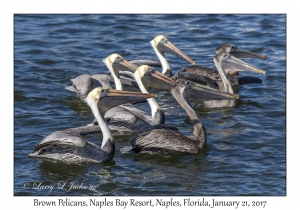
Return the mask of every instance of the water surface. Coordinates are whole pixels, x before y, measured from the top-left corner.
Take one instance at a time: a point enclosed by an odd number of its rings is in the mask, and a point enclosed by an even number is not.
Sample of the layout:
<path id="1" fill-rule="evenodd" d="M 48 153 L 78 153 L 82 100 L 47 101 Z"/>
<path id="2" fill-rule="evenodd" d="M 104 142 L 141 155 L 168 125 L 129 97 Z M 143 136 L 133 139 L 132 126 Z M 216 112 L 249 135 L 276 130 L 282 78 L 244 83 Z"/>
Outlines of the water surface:
<path id="1" fill-rule="evenodd" d="M 225 195 L 286 195 L 286 15 L 170 15 L 98 15 L 94 14 L 84 15 L 35 15 L 14 15 L 14 195 L 131 195 L 195 195 L 202 196 Z M 116 153 L 113 161 L 98 165 L 75 165 L 35 159 L 26 157 L 43 138 L 55 131 L 89 124 L 94 118 L 88 106 L 79 100 L 75 94 L 63 89 L 70 84 L 70 80 L 81 74 L 108 73 L 102 59 L 113 53 L 118 53 L 128 60 L 141 59 L 157 59 L 149 42 L 158 34 L 166 35 L 169 40 L 199 64 L 209 67 L 214 67 L 213 60 L 215 48 L 224 43 L 230 43 L 242 48 L 258 53 L 268 55 L 268 60 L 247 59 L 246 61 L 266 71 L 266 75 L 246 74 L 262 78 L 263 84 L 244 85 L 239 91 L 240 100 L 235 108 L 221 109 L 204 109 L 199 105 L 194 106 L 207 131 L 208 147 L 196 155 L 183 154 L 169 155 L 148 155 L 144 154 L 124 155 L 119 152 L 120 147 L 127 145 L 137 134 L 113 134 L 116 141 Z M 190 134 L 193 129 L 192 124 L 184 111 L 168 92 L 154 92 L 158 94 L 157 100 L 166 113 L 166 122 L 176 125 L 183 133 Z M 61 182 L 93 185 L 93 190 L 61 190 L 56 187 L 51 192 L 47 189 L 39 190 L 24 187 L 24 183 L 41 182 L 45 185 L 56 185 Z M 172 55 L 167 56 L 174 74 L 188 63 Z M 87 140 L 100 145 L 102 140 L 102 134 L 87 135 Z M 146 103 L 140 108 L 150 111 Z"/>

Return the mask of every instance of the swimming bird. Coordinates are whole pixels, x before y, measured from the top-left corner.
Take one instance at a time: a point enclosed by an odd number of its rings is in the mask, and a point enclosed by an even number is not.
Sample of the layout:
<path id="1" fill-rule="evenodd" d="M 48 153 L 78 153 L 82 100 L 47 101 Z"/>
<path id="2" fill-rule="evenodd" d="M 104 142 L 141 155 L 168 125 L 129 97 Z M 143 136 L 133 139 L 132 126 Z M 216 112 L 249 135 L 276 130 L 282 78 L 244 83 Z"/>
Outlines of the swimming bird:
<path id="1" fill-rule="evenodd" d="M 221 53 L 219 52 L 224 52 L 228 54 L 232 55 L 238 58 L 257 58 L 265 60 L 269 59 L 268 58 L 266 55 L 262 55 L 251 52 L 250 51 L 239 48 L 232 44 L 226 43 L 216 48 L 216 54 Z"/>
<path id="2" fill-rule="evenodd" d="M 148 114 L 142 111 L 130 103 L 118 106 L 111 109 L 107 111 L 105 115 L 105 119 L 107 122 L 110 130 L 114 131 L 123 132 L 141 132 L 146 130 L 150 130 L 157 126 L 164 127 L 169 126 L 160 124 L 164 124 L 165 118 L 164 114 L 162 110 L 159 106 L 154 98 L 151 99 L 147 100 L 150 106 L 151 110 L 151 115 Z M 140 89 L 145 93 L 148 93 L 143 83 L 151 82 L 155 87 L 159 87 L 161 89 L 170 90 L 175 82 L 149 66 L 144 65 L 138 68 L 130 63 L 119 54 L 112 54 L 103 60 L 110 72 L 115 82 L 116 88 L 118 90 L 122 90 L 123 88 L 119 75 L 119 70 L 130 72 L 134 72 L 134 75 L 137 81 L 135 81 Z M 88 88 L 83 85 L 82 87 L 77 86 L 78 91 L 82 93 L 81 88 L 87 89 L 91 89 L 92 85 Z M 97 121 L 94 120 L 90 125 L 97 124 Z M 148 69 L 152 69 L 150 70 L 146 73 Z"/>
<path id="3" fill-rule="evenodd" d="M 123 59 L 123 57 L 117 54 L 112 54 L 104 59 L 103 61 L 109 70 L 110 75 L 104 74 L 96 74 L 91 76 L 87 74 L 83 74 L 71 80 L 73 86 L 68 86 L 64 88 L 75 93 L 83 100 L 84 100 L 90 91 L 97 87 L 112 88 L 111 83 L 115 83 L 117 90 L 121 90 L 121 84 L 133 86 L 138 87 L 137 83 L 133 80 L 119 75 L 119 70 L 124 74 L 126 73 L 133 76 L 134 71 L 137 67 L 136 65 L 132 64 L 133 63 L 140 65 L 140 64 L 147 63 L 154 64 L 152 65 L 158 64 L 157 62 L 148 60 L 135 60 L 131 63 L 127 61 Z"/>
<path id="4" fill-rule="evenodd" d="M 73 79 L 71 79 L 72 85 L 73 86 L 69 86 L 65 87 L 65 89 L 73 92 L 78 96 L 79 96 L 82 101 L 84 101 L 90 91 L 97 87 L 110 88 L 111 88 L 110 81 L 111 76 L 107 75 L 100 75 L 98 78 L 92 77 L 96 75 L 91 76 L 87 74 L 82 74 Z"/>
<path id="5" fill-rule="evenodd" d="M 172 76 L 172 72 L 169 64 L 165 56 L 165 54 L 172 54 L 189 62 L 190 63 L 195 64 L 195 62 L 169 41 L 166 37 L 162 35 L 158 35 L 151 40 L 150 43 L 154 50 L 160 62 L 155 61 L 143 60 L 137 60 L 131 61 L 132 63 L 140 65 L 143 64 L 143 65 L 156 66 L 161 66 L 162 68 L 162 74 L 167 75 L 165 76 L 170 77 Z M 119 71 L 120 74 L 128 76 L 124 82 L 122 81 L 121 80 L 122 84 L 132 86 L 139 88 L 135 80 L 134 76 L 134 72 L 128 73 L 128 71 Z M 149 88 L 149 87 L 158 89 L 160 88 L 156 87 L 150 83 L 144 83 L 145 87 Z"/>
<path id="6" fill-rule="evenodd" d="M 141 60 L 133 61 L 133 63 L 141 65 L 141 64 L 145 65 L 154 66 L 161 66 L 162 68 L 162 74 L 167 75 L 165 76 L 170 77 L 172 76 L 172 72 L 169 64 L 165 56 L 165 54 L 172 54 L 189 62 L 190 63 L 195 64 L 195 62 L 169 41 L 166 37 L 162 35 L 158 35 L 151 40 L 150 43 L 154 50 L 160 62 L 144 60 Z M 134 81 L 134 76 L 129 74 L 126 72 L 120 71 L 120 74 L 124 74 L 128 76 L 127 79 L 126 84 L 122 80 L 122 84 L 131 86 L 138 88 L 135 82 Z M 130 84 L 130 76 L 132 81 Z"/>
<path id="7" fill-rule="evenodd" d="M 233 94 L 234 93 L 230 82 L 227 78 L 225 68 L 230 69 L 234 71 L 247 71 L 256 73 L 265 74 L 265 71 L 259 69 L 225 52 L 219 52 L 214 58 L 214 62 L 217 69 L 221 78 L 222 84 L 223 85 L 218 88 L 221 90 L 225 92 L 231 93 Z M 230 100 L 221 100 L 205 101 L 203 102 L 205 106 L 205 107 L 209 108 L 224 107 L 234 107 L 236 104 L 236 99 L 232 99 Z"/>
<path id="8" fill-rule="evenodd" d="M 216 55 L 222 52 L 235 56 L 237 58 L 257 58 L 267 60 L 268 58 L 267 56 L 258 54 L 239 48 L 234 45 L 226 43 L 216 48 Z M 188 73 L 197 74 L 211 78 L 211 79 L 216 81 L 217 83 L 221 85 L 221 77 L 219 73 L 219 72 L 214 69 L 198 65 L 191 65 L 193 66 L 188 66 L 181 69 L 178 73 Z M 224 66 L 225 74 L 228 78 L 232 86 L 236 86 L 240 85 L 258 83 L 262 83 L 262 80 L 260 78 L 249 76 L 245 76 L 237 77 L 237 71 L 235 70 L 230 69 L 228 66 Z M 175 77 L 174 75 L 173 80 Z M 241 71 L 243 70 L 238 70 Z"/>
<path id="9" fill-rule="evenodd" d="M 123 61 L 122 57 L 121 56 L 120 58 L 118 54 L 112 54 L 103 60 L 109 70 L 111 74 L 112 75 L 100 74 L 93 75 L 91 76 L 86 74 L 80 75 L 77 77 L 71 80 L 72 84 L 72 86 L 68 86 L 64 89 L 66 89 L 76 93 L 82 100 L 85 100 L 90 91 L 97 87 L 110 88 L 112 88 L 110 83 L 112 78 L 113 79 L 117 90 L 121 90 L 121 80 L 119 76 L 119 71 L 121 70 L 130 72 L 132 68 L 136 68 L 137 67 L 132 64 L 130 64 L 127 60 Z"/>
<path id="10" fill-rule="evenodd" d="M 173 126 L 163 125 L 165 121 L 165 116 L 163 111 L 157 102 L 154 98 L 149 98 L 147 100 L 151 109 L 151 115 L 147 114 L 147 113 L 140 110 L 131 104 L 126 104 L 113 108 L 106 113 L 105 118 L 108 121 L 109 127 L 112 130 L 134 132 L 142 132 L 146 130 L 151 130 L 158 127 L 165 127 L 174 128 Z M 146 82 L 150 82 L 156 87 L 162 90 L 170 90 L 176 82 L 167 77 L 148 65 L 142 65 L 134 72 L 135 79 L 142 93 L 149 93 L 144 84 Z"/>
<path id="11" fill-rule="evenodd" d="M 160 153 L 181 152 L 196 153 L 205 146 L 207 140 L 205 128 L 198 116 L 191 106 L 189 100 L 196 101 L 219 99 L 230 98 L 236 98 L 239 96 L 235 94 L 225 93 L 218 90 L 206 87 L 207 86 L 197 85 L 193 82 L 182 79 L 177 79 L 175 87 L 171 88 L 171 93 L 188 115 L 193 123 L 194 127 L 193 135 L 188 136 L 178 131 L 163 129 L 156 129 L 146 132 L 145 132 L 134 139 L 130 142 L 131 146 L 124 147 L 120 148 L 122 153 L 132 152 L 137 153 L 152 153 L 150 154 Z"/>
<path id="12" fill-rule="evenodd" d="M 166 52 L 168 54 L 172 54 L 187 61 L 192 64 L 195 64 L 195 60 L 194 62 L 190 57 L 185 54 L 169 41 L 166 37 L 162 35 L 158 35 L 151 40 L 150 43 L 154 50 L 162 66 L 162 74 L 166 75 L 166 76 L 170 77 L 172 76 L 172 72 L 169 64 L 165 56 Z"/>
<path id="13" fill-rule="evenodd" d="M 104 119 L 104 115 L 109 108 L 131 101 L 138 101 L 153 97 L 154 97 L 154 94 L 149 94 L 125 91 L 120 91 L 98 87 L 93 90 L 87 95 L 86 100 L 99 124 L 99 126 L 103 134 L 103 139 L 101 147 L 88 141 L 83 138 L 85 134 L 97 132 L 100 129 L 95 129 L 95 126 L 87 126 L 76 128 L 67 129 L 62 131 L 57 131 L 49 135 L 36 146 L 33 152 L 28 155 L 30 157 L 35 157 L 56 160 L 68 163 L 80 163 L 84 162 L 95 163 L 100 163 L 112 160 L 115 152 L 115 143 L 111 133 Z"/>
<path id="14" fill-rule="evenodd" d="M 172 54 L 184 59 L 193 64 L 196 63 L 189 57 L 172 44 L 164 35 L 159 35 L 155 37 L 150 42 L 156 54 L 159 59 L 162 66 L 162 73 L 167 76 L 173 78 L 171 79 L 176 80 L 177 75 L 176 74 L 172 76 L 172 72 L 169 64 L 164 54 Z M 216 82 L 220 86 L 224 85 L 217 70 L 205 67 L 198 65 L 192 65 L 183 68 L 177 73 L 185 73 L 194 74 L 192 77 L 194 82 L 202 83 L 204 77 L 208 77 Z M 216 55 L 220 52 L 224 52 L 243 58 L 256 58 L 267 59 L 267 56 L 262 55 L 251 52 L 237 47 L 231 44 L 224 44 L 216 49 Z M 227 75 L 233 76 L 228 78 L 232 86 L 236 86 L 248 84 L 258 83 L 262 83 L 262 80 L 260 78 L 251 76 L 241 76 L 239 77 L 231 75 L 233 74 L 237 75 L 236 71 L 232 71 L 232 70 L 225 66 L 224 69 Z M 153 86 L 151 83 L 149 85 L 148 83 L 144 85 L 147 87 L 158 88 Z M 132 85 L 133 86 L 137 87 L 133 80 Z M 200 77 L 194 75 L 199 73 Z M 127 81 L 130 81 L 129 77 Z M 187 74 L 185 74 L 187 79 Z"/>
<path id="15" fill-rule="evenodd" d="M 80 97 L 82 101 L 86 101 L 87 94 L 92 90 L 97 87 L 111 88 L 110 82 L 112 77 L 113 81 L 114 79 L 115 86 L 117 90 L 123 90 L 123 89 L 119 73 L 119 70 L 123 70 L 125 72 L 134 72 L 137 67 L 126 60 L 118 54 L 111 54 L 102 60 L 105 64 L 109 71 L 111 75 L 99 74 L 94 75 L 90 76 L 86 74 L 81 75 L 71 80 L 73 85 L 65 88 L 74 92 Z M 105 116 L 105 121 L 112 121 L 117 120 L 114 118 L 120 119 L 117 114 L 119 110 L 114 106 L 113 110 L 107 112 Z M 113 130 L 118 130 L 117 126 L 111 126 L 110 129 Z M 97 124 L 97 120 L 95 120 L 89 125 Z M 127 121 L 130 122 L 131 118 L 128 118 Z M 124 129 L 119 130 L 124 132 Z M 129 112 L 127 116 L 131 114 Z M 125 119 L 123 117 L 123 122 Z"/>

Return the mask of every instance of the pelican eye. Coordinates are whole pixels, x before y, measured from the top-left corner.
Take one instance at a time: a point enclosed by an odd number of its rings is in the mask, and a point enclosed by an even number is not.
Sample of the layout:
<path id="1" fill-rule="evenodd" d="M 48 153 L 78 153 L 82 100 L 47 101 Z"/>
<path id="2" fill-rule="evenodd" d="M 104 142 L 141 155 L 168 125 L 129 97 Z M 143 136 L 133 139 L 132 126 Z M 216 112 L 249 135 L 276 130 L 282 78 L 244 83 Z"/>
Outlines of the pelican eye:
<path id="1" fill-rule="evenodd" d="M 166 39 L 162 38 L 160 41 L 160 43 L 164 44 L 168 41 Z"/>
<path id="2" fill-rule="evenodd" d="M 39 154 L 43 154 L 49 152 L 54 148 L 51 147 L 47 147 L 49 148 L 44 148 L 39 151 Z"/>
<path id="3" fill-rule="evenodd" d="M 188 89 L 192 88 L 194 84 L 194 82 L 192 81 L 187 81 L 185 87 Z"/>
<path id="4" fill-rule="evenodd" d="M 150 68 L 147 70 L 151 73 L 154 73 L 155 71 L 155 69 L 154 68 Z"/>
<path id="5" fill-rule="evenodd" d="M 116 62 L 121 62 L 123 60 L 122 57 L 117 56 L 116 58 Z"/>

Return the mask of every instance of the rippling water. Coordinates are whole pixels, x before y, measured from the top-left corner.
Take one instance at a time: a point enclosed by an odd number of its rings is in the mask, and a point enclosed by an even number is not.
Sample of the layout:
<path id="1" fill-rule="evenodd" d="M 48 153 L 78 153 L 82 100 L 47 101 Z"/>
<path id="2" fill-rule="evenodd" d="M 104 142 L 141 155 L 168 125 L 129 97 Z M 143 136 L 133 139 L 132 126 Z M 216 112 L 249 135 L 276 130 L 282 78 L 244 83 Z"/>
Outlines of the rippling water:
<path id="1" fill-rule="evenodd" d="M 14 15 L 14 195 L 21 195 L 211 195 L 286 195 L 286 15 L 278 15 L 130 15 Z M 159 34 L 165 34 L 172 43 L 201 65 L 212 67 L 216 47 L 223 43 L 231 43 L 239 47 L 258 53 L 268 55 L 268 60 L 247 59 L 248 62 L 266 71 L 266 75 L 255 75 L 263 80 L 263 84 L 245 85 L 239 91 L 240 98 L 236 107 L 228 109 L 204 109 L 195 104 L 195 109 L 206 128 L 208 137 L 208 147 L 196 155 L 179 154 L 173 155 L 148 155 L 144 154 L 122 155 L 118 150 L 125 145 L 137 134 L 125 135 L 114 135 L 116 142 L 116 153 L 113 161 L 98 165 L 74 165 L 40 160 L 27 157 L 37 143 L 54 131 L 85 125 L 91 122 L 94 118 L 89 108 L 72 93 L 63 89 L 70 84 L 70 79 L 84 73 L 89 74 L 108 73 L 102 59 L 113 53 L 119 53 L 128 60 L 141 59 L 157 60 L 149 41 Z M 166 113 L 166 122 L 176 125 L 184 133 L 192 133 L 192 124 L 184 111 L 167 92 L 156 92 L 158 102 Z M 94 186 L 93 190 L 85 189 L 65 191 L 60 189 L 46 190 L 38 190 L 24 187 L 25 182 L 41 182 L 45 185 L 57 185 L 60 181 Z M 173 56 L 167 56 L 174 74 L 188 63 Z M 97 144 L 101 144 L 102 134 L 88 135 L 87 140 Z M 144 103 L 141 108 L 150 111 Z"/>

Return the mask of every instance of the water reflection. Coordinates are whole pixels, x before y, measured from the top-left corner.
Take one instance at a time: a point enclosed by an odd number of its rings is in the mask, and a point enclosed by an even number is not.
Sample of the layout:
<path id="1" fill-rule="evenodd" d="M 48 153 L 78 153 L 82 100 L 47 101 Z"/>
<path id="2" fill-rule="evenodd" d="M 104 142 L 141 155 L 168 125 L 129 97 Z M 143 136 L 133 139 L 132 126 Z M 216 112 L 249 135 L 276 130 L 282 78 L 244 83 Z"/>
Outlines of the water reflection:
<path id="1" fill-rule="evenodd" d="M 49 176 L 50 180 L 54 181 L 55 182 L 60 180 L 75 179 L 82 175 L 86 173 L 87 169 L 88 168 L 84 165 L 72 164 L 68 164 L 60 162 L 44 160 L 43 161 L 39 161 L 41 162 L 39 166 L 39 168 L 41 175 L 45 176 Z M 58 178 L 59 176 L 59 179 L 55 179 Z"/>
<path id="2" fill-rule="evenodd" d="M 63 101 L 65 105 L 75 112 L 80 114 L 82 116 L 87 116 L 92 114 L 90 107 L 83 101 L 78 97 L 74 96 L 69 96 L 66 98 L 67 99 Z M 73 94 L 72 92 L 71 94 Z"/>

